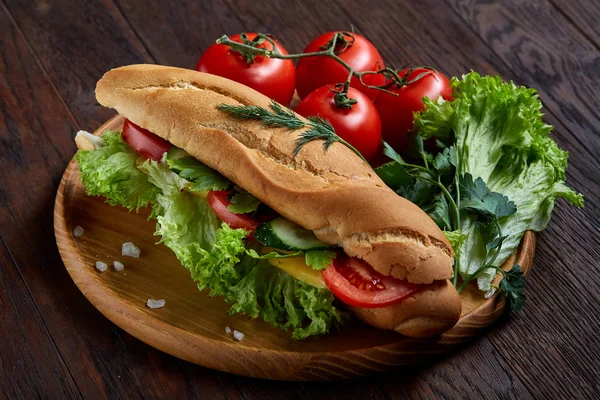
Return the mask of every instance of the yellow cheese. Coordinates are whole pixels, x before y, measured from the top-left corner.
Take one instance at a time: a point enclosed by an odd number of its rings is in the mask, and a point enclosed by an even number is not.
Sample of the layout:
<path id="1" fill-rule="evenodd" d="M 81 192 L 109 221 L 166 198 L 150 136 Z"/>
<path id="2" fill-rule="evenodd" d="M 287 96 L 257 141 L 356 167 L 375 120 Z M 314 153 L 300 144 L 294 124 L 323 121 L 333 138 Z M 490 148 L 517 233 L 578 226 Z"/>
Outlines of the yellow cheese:
<path id="1" fill-rule="evenodd" d="M 294 257 L 292 258 L 273 258 L 268 260 L 270 264 L 286 272 L 293 277 L 312 286 L 319 288 L 327 288 L 321 277 L 321 272 L 313 269 L 306 264 L 304 257 Z"/>

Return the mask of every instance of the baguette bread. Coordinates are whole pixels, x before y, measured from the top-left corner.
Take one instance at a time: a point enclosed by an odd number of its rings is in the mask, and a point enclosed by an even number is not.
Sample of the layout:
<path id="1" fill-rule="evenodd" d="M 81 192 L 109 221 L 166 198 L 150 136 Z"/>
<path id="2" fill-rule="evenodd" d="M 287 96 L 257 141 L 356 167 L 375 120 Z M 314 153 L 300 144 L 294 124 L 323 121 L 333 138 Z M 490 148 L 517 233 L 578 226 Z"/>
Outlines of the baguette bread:
<path id="1" fill-rule="evenodd" d="M 248 191 L 283 216 L 313 231 L 319 239 L 327 243 L 341 246 L 348 255 L 363 259 L 382 274 L 420 284 L 445 281 L 453 276 L 453 250 L 445 236 L 425 212 L 387 187 L 369 166 L 344 145 L 335 142 L 326 152 L 321 141 L 313 141 L 305 145 L 296 157 L 292 156 L 299 131 L 263 127 L 260 122 L 236 119 L 216 108 L 217 104 L 253 105 L 269 108 L 270 99 L 247 87 L 224 78 L 189 70 L 153 65 L 132 65 L 111 70 L 97 83 L 96 96 L 100 104 L 114 109 L 133 122 L 178 146 Z M 444 294 L 445 314 L 443 328 L 437 329 L 438 333 L 452 326 L 460 313 L 460 299 L 453 287 L 453 298 L 448 289 L 430 291 Z M 398 329 L 419 337 L 418 329 L 410 328 Z M 357 313 L 364 320 L 374 319 L 364 313 Z M 437 301 L 430 294 L 426 302 Z M 397 323 L 391 330 L 403 324 Z"/>

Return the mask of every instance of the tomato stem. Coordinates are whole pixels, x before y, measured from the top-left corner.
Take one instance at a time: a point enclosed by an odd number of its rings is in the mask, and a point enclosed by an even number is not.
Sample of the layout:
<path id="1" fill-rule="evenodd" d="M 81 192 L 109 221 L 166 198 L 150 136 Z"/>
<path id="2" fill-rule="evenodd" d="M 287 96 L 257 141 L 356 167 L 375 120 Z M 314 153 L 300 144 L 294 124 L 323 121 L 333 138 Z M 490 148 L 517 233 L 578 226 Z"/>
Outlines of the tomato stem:
<path id="1" fill-rule="evenodd" d="M 287 54 L 283 54 L 278 51 L 276 44 L 272 37 L 259 32 L 253 42 L 261 39 L 268 42 L 272 45 L 272 50 L 245 43 L 240 43 L 232 40 L 226 35 L 221 36 L 215 43 L 226 45 L 245 56 L 246 54 L 259 55 L 269 58 L 284 59 L 298 59 L 302 58 L 323 56 L 332 58 L 350 72 L 347 82 L 349 86 L 352 77 L 356 77 L 362 85 L 367 88 L 382 91 L 392 95 L 397 96 L 393 91 L 388 90 L 389 87 L 402 81 L 395 69 L 387 67 L 374 71 L 357 71 L 337 55 L 340 54 L 353 44 L 354 38 L 353 34 L 346 32 L 339 32 L 325 45 L 318 52 Z M 380 86 L 366 84 L 363 80 L 364 75 L 380 74 L 391 80 L 389 82 Z M 340 45 L 344 47 L 339 52 L 335 51 Z M 353 37 L 351 41 L 346 40 L 345 36 Z"/>
<path id="2" fill-rule="evenodd" d="M 334 98 L 334 103 L 337 108 L 345 108 L 350 109 L 353 105 L 357 103 L 357 100 L 348 96 L 348 92 L 350 84 L 350 79 L 344 83 L 340 83 L 335 85 L 335 89 L 328 87 L 331 92 L 335 93 Z"/>
<path id="3" fill-rule="evenodd" d="M 321 56 L 330 57 L 347 69 L 349 73 L 349 77 L 345 83 L 345 92 L 339 92 L 347 94 L 349 85 L 353 76 L 357 78 L 362 85 L 367 88 L 381 91 L 398 97 L 398 94 L 388 89 L 393 86 L 400 87 L 408 85 L 413 83 L 432 73 L 437 74 L 437 70 L 430 67 L 417 67 L 409 69 L 401 77 L 396 70 L 389 67 L 381 68 L 374 71 L 356 71 L 347 63 L 338 56 L 348 49 L 354 42 L 354 34 L 350 32 L 338 32 L 332 37 L 330 41 L 321 47 L 321 51 L 305 53 L 283 54 L 278 51 L 276 44 L 272 36 L 260 32 L 252 41 L 248 39 L 245 33 L 241 34 L 242 43 L 231 40 L 226 34 L 216 40 L 216 44 L 222 44 L 228 46 L 243 56 L 249 64 L 252 64 L 256 55 L 258 55 L 269 58 L 284 59 L 296 59 Z M 363 77 L 367 75 L 378 75 L 382 75 L 389 81 L 382 85 L 370 85 L 364 82 Z M 428 70 L 409 80 L 408 77 L 418 68 L 423 68 Z M 265 41 L 269 42 L 272 46 L 272 50 L 260 47 Z M 336 101 L 336 106 L 341 107 L 348 107 L 355 103 L 350 104 L 342 100 L 340 106 Z M 346 40 L 346 36 L 350 37 L 350 40 Z M 342 48 L 335 52 L 338 47 Z"/>

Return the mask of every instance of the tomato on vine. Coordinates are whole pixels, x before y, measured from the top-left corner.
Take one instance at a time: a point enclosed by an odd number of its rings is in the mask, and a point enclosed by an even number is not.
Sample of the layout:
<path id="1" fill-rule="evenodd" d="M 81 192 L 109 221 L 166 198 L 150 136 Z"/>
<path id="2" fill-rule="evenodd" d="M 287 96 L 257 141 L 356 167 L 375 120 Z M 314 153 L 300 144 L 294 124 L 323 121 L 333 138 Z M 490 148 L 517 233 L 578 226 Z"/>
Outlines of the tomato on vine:
<path id="1" fill-rule="evenodd" d="M 365 95 L 352 87 L 348 88 L 347 96 L 342 92 L 343 86 L 338 92 L 328 86 L 324 86 L 312 92 L 302 100 L 295 110 L 299 114 L 305 117 L 314 116 L 319 116 L 329 121 L 338 135 L 360 152 L 367 161 L 371 161 L 379 149 L 381 142 L 381 123 L 378 113 L 370 99 Z"/>
<path id="2" fill-rule="evenodd" d="M 452 90 L 448 78 L 440 72 L 427 68 L 409 68 L 397 73 L 396 82 L 385 88 L 396 95 L 385 92 L 379 93 L 374 103 L 381 119 L 383 140 L 387 142 L 399 153 L 405 153 L 407 142 L 407 135 L 413 128 L 413 113 L 424 110 L 423 97 L 427 97 L 434 101 L 440 96 L 446 100 L 452 100 Z"/>
<path id="3" fill-rule="evenodd" d="M 236 50 L 227 45 L 217 43 L 209 47 L 201 56 L 196 67 L 197 71 L 218 75 L 241 83 L 254 89 L 271 98 L 281 104 L 288 105 L 293 97 L 295 85 L 295 71 L 294 62 L 290 59 L 276 59 Z M 287 55 L 287 50 L 273 38 L 266 40 L 255 33 L 242 33 L 230 37 L 231 41 L 244 44 L 254 48 L 270 51 L 275 48 L 280 54 Z"/>
<path id="4" fill-rule="evenodd" d="M 323 51 L 333 44 L 332 40 L 336 40 L 334 51 L 339 58 L 356 72 L 376 71 L 384 68 L 383 60 L 379 52 L 374 45 L 361 35 L 347 32 L 328 32 L 314 39 L 305 49 L 303 53 L 313 53 Z M 296 72 L 296 88 L 301 99 L 303 99 L 316 89 L 326 85 L 333 85 L 347 81 L 349 74 L 349 69 L 335 59 L 325 56 L 312 56 L 299 59 Z M 375 86 L 384 85 L 385 77 L 379 74 L 366 74 L 361 77 L 363 83 L 355 76 L 352 77 L 350 86 L 359 90 L 371 99 L 375 98 L 378 92 L 376 90 L 367 88 L 363 84 Z"/>

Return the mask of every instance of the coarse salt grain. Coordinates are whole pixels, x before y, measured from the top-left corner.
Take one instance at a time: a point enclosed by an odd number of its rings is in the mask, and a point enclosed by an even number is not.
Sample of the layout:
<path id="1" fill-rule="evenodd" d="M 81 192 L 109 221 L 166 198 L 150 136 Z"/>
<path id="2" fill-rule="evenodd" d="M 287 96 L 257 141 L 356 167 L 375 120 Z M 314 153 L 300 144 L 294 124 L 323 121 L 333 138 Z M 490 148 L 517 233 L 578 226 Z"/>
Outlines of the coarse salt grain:
<path id="1" fill-rule="evenodd" d="M 244 334 L 236 330 L 234 330 L 233 333 L 234 338 L 239 341 L 240 341 L 244 338 Z"/>
<path id="2" fill-rule="evenodd" d="M 137 247 L 131 242 L 126 242 L 122 244 L 122 256 L 128 256 L 136 258 L 140 257 L 141 250 Z"/>
<path id="3" fill-rule="evenodd" d="M 228 326 L 225 327 L 225 332 L 228 334 L 232 333 L 231 332 L 231 328 Z"/>
<path id="4" fill-rule="evenodd" d="M 124 269 L 124 264 L 120 262 L 115 260 L 113 263 L 113 265 L 116 271 L 123 271 Z"/>
<path id="5" fill-rule="evenodd" d="M 156 300 L 154 299 L 148 299 L 147 302 L 147 306 L 150 308 L 155 309 L 164 307 L 164 306 L 166 303 L 167 302 L 163 299 Z"/>
<path id="6" fill-rule="evenodd" d="M 106 263 L 99 261 L 97 261 L 95 265 L 96 269 L 102 272 L 106 271 L 106 270 L 108 266 Z"/>
<path id="7" fill-rule="evenodd" d="M 78 238 L 82 236 L 84 232 L 84 229 L 80 226 L 76 226 L 73 230 L 73 232 L 72 233 L 75 238 Z"/>

